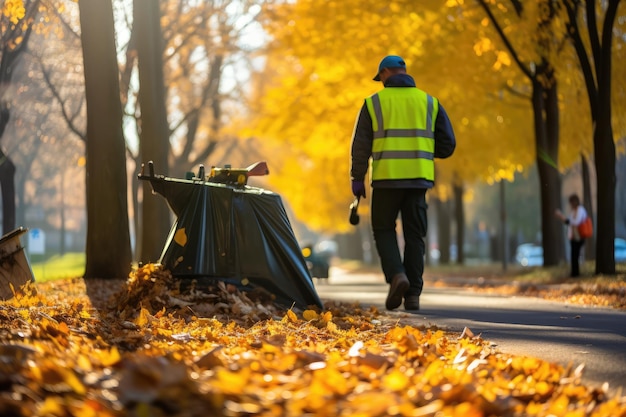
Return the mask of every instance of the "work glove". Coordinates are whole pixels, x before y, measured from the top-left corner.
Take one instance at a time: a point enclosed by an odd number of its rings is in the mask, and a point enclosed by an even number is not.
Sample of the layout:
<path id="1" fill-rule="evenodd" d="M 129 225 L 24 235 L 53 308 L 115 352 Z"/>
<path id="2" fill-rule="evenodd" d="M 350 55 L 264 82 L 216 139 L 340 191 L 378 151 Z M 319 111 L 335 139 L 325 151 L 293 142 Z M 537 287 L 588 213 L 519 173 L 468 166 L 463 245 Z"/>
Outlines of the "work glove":
<path id="1" fill-rule="evenodd" d="M 364 181 L 352 180 L 352 192 L 355 197 L 361 197 L 365 198 L 366 196 L 365 186 Z"/>

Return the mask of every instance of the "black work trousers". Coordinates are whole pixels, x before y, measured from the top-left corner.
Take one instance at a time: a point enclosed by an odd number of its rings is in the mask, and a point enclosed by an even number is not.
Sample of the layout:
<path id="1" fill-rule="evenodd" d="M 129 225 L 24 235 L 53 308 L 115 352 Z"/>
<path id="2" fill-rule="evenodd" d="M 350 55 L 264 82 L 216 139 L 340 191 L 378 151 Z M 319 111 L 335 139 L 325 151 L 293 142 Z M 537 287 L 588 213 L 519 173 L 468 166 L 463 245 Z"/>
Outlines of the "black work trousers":
<path id="1" fill-rule="evenodd" d="M 381 262 L 386 281 L 390 283 L 393 276 L 399 273 L 406 273 L 411 286 L 405 295 L 420 295 L 423 287 L 423 280 L 425 245 L 424 240 L 427 230 L 427 206 L 425 197 L 426 189 L 415 189 L 374 188 L 372 195 L 372 227 L 376 246 Z M 404 242 L 404 256 L 401 257 L 396 231 L 396 221 L 401 213 Z"/>
<path id="2" fill-rule="evenodd" d="M 571 277 L 576 277 L 580 276 L 579 262 L 580 258 L 581 250 L 584 244 L 584 239 L 579 240 L 570 240 L 570 247 L 571 251 L 570 255 L 571 267 Z"/>

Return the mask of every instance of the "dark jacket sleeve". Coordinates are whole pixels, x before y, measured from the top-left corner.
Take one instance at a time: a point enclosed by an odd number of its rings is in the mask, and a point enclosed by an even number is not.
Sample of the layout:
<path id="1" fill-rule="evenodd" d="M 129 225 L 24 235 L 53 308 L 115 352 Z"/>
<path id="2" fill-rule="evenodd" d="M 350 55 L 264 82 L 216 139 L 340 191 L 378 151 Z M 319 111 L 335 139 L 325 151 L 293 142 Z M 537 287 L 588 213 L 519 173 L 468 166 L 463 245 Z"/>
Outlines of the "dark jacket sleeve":
<path id="1" fill-rule="evenodd" d="M 456 141 L 453 129 L 448 116 L 444 108 L 440 104 L 435 123 L 435 151 L 434 156 L 437 158 L 446 158 L 452 155 L 456 146 Z"/>
<path id="2" fill-rule="evenodd" d="M 369 164 L 369 160 L 372 151 L 373 133 L 372 120 L 365 103 L 361 109 L 355 125 L 351 153 L 351 169 L 350 174 L 352 180 L 364 180 L 368 170 Z"/>

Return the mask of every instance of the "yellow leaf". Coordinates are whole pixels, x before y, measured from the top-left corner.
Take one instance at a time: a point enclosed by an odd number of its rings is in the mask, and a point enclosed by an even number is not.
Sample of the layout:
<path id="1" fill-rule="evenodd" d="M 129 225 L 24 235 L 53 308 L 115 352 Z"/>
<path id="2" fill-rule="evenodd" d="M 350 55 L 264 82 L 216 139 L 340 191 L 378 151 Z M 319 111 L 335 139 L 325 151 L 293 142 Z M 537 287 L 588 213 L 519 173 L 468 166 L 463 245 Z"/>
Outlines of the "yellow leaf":
<path id="1" fill-rule="evenodd" d="M 308 321 L 318 319 L 319 317 L 319 315 L 313 310 L 305 310 L 303 313 L 303 318 Z"/>
<path id="2" fill-rule="evenodd" d="M 171 337 L 173 333 L 171 330 L 160 328 L 157 329 L 157 334 L 158 334 L 165 337 Z"/>
<path id="3" fill-rule="evenodd" d="M 177 230 L 174 237 L 174 241 L 181 246 L 185 246 L 187 242 L 187 237 L 186 233 L 185 228 L 182 228 Z"/>
<path id="4" fill-rule="evenodd" d="M 330 368 L 323 368 L 325 369 L 315 372 L 314 378 L 323 383 L 319 387 L 321 391 L 319 394 L 323 395 L 324 391 L 331 390 L 331 391 L 341 395 L 347 395 L 350 390 L 350 385 L 349 387 L 348 381 L 343 374 L 336 369 Z M 320 387 L 324 386 L 323 391 Z"/>
<path id="5" fill-rule="evenodd" d="M 78 356 L 77 363 L 77 364 L 79 368 L 85 371 L 91 371 L 92 369 L 92 363 L 90 359 L 86 356 L 82 354 Z"/>
<path id="6" fill-rule="evenodd" d="M 220 368 L 216 372 L 213 384 L 218 391 L 225 395 L 234 394 L 241 394 L 247 385 L 251 374 L 251 368 L 244 368 L 239 371 L 232 371 Z"/>
<path id="7" fill-rule="evenodd" d="M 146 309 L 142 307 L 139 315 L 135 321 L 135 324 L 139 326 L 144 326 L 149 323 L 150 319 L 150 314 L 147 309 Z"/>
<path id="8" fill-rule="evenodd" d="M 68 368 L 62 368 L 64 371 L 64 375 L 63 375 L 65 383 L 73 389 L 75 393 L 80 395 L 84 395 L 87 391 L 85 387 L 72 370 Z"/>
<path id="9" fill-rule="evenodd" d="M 103 366 L 111 366 L 119 362 L 121 358 L 121 356 L 117 348 L 117 347 L 114 346 L 111 350 L 107 352 L 105 351 L 101 352 L 100 359 Z"/>
<path id="10" fill-rule="evenodd" d="M 535 390 L 536 390 L 538 394 L 543 395 L 547 394 L 552 391 L 552 386 L 546 382 L 544 381 L 538 381 L 536 385 L 535 386 Z"/>
<path id="11" fill-rule="evenodd" d="M 64 413 L 63 399 L 60 397 L 53 397 L 51 396 L 46 398 L 38 412 L 39 415 L 63 415 Z"/>
<path id="12" fill-rule="evenodd" d="M 326 311 L 328 312 L 323 313 L 322 317 L 323 321 L 327 323 L 331 321 L 333 316 L 331 311 Z"/>
<path id="13" fill-rule="evenodd" d="M 401 391 L 405 389 L 411 380 L 402 372 L 396 369 L 394 369 L 388 374 L 384 376 L 383 381 L 383 385 L 391 390 L 396 391 Z"/>
<path id="14" fill-rule="evenodd" d="M 331 321 L 330 321 L 326 323 L 326 328 L 332 333 L 336 333 L 338 330 L 337 325 Z"/>
<path id="15" fill-rule="evenodd" d="M 290 309 L 287 312 L 287 316 L 290 321 L 295 323 L 296 321 L 297 323 L 298 319 L 295 313 Z"/>
<path id="16" fill-rule="evenodd" d="M 60 322 L 58 326 L 58 331 L 65 335 L 69 335 L 70 331 L 69 328 L 65 322 Z"/>
<path id="17" fill-rule="evenodd" d="M 564 395 L 560 395 L 559 397 L 553 400 L 550 406 L 549 411 L 550 413 L 554 413 L 556 415 L 563 415 L 563 413 L 567 411 L 570 402 L 568 397 Z"/>

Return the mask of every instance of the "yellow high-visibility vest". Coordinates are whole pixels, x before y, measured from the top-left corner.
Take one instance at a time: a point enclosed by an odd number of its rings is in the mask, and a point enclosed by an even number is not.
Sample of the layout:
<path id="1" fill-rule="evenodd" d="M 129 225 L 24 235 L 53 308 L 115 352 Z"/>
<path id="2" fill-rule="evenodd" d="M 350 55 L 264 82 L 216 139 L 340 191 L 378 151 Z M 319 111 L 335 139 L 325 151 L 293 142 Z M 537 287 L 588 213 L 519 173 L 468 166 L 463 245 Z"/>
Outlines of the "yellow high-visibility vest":
<path id="1" fill-rule="evenodd" d="M 408 87 L 387 87 L 366 99 L 367 108 L 372 120 L 374 135 L 372 150 L 372 180 L 424 179 L 434 181 L 435 172 L 434 165 L 434 159 L 435 141 L 434 137 L 435 123 L 438 111 L 438 100 L 418 88 Z"/>

